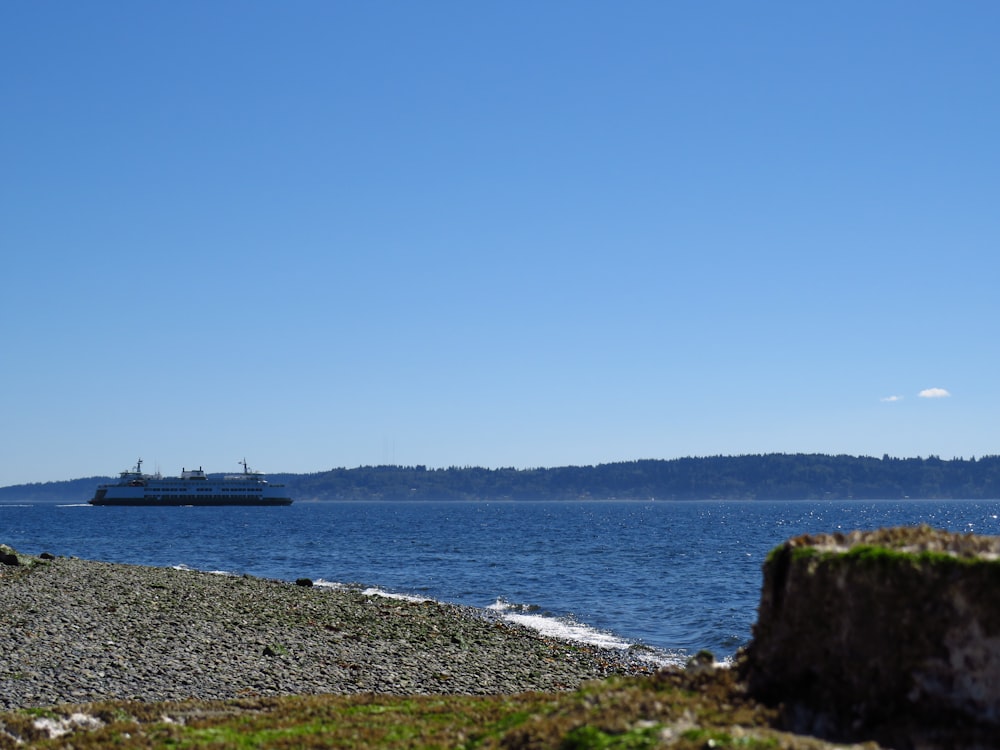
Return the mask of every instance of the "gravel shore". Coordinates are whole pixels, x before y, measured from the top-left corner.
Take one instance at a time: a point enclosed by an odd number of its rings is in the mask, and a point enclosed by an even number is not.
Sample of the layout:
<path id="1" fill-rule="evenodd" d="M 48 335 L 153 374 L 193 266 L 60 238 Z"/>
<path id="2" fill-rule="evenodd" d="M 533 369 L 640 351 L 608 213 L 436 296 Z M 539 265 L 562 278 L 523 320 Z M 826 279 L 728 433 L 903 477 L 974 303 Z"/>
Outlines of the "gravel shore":
<path id="1" fill-rule="evenodd" d="M 583 682 L 612 674 L 650 671 L 652 667 L 621 653 L 547 639 L 528 629 L 505 623 L 478 610 L 433 602 L 412 602 L 362 594 L 359 590 L 304 586 L 287 582 L 174 569 L 145 567 L 63 558 L 41 560 L 20 555 L 21 565 L 0 565 L 0 709 L 117 699 L 157 700 L 222 699 L 262 695 L 375 692 L 401 694 L 493 694 L 574 689 Z"/>

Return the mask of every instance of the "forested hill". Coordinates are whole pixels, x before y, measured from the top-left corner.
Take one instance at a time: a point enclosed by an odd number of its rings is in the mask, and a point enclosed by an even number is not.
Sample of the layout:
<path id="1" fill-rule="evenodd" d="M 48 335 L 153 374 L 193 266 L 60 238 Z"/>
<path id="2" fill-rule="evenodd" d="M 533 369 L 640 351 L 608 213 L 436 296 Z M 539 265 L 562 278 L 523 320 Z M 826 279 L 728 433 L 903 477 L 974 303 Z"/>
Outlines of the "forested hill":
<path id="1" fill-rule="evenodd" d="M 1000 498 L 1000 455 L 974 459 L 942 460 L 936 457 L 899 459 L 808 454 L 767 454 L 621 462 L 594 466 L 527 469 L 489 469 L 472 467 L 441 469 L 389 466 L 342 469 L 307 475 L 273 476 L 294 488 L 293 496 L 304 499 L 502 499 L 525 500 L 619 499 L 695 500 L 702 499 L 938 499 L 952 498 L 983 499 Z"/>
<path id="2" fill-rule="evenodd" d="M 375 466 L 336 469 L 312 474 L 270 474 L 270 482 L 286 484 L 294 500 L 565 500 L 586 499 L 683 500 L 722 499 L 775 500 L 808 499 L 1000 499 L 1000 456 L 966 459 L 866 457 L 813 454 L 767 454 L 633 461 L 590 466 L 528 469 L 460 467 L 429 469 L 425 467 Z M 42 483 L 0 488 L 0 503 L 27 502 L 86 502 L 92 495 L 97 484 L 109 478 L 94 477 L 63 482 Z"/>

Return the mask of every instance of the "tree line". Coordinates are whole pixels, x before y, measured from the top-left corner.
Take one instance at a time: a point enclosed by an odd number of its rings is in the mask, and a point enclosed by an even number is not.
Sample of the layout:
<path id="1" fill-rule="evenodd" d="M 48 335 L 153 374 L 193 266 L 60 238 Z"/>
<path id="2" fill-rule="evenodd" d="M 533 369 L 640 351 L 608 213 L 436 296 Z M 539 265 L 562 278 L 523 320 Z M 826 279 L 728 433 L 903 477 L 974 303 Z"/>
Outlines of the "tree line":
<path id="1" fill-rule="evenodd" d="M 632 461 L 596 465 L 530 469 L 465 467 L 430 469 L 423 466 L 370 466 L 300 475 L 274 475 L 274 481 L 283 481 L 297 498 L 324 500 L 577 500 L 581 499 L 678 500 L 727 499 L 754 500 L 891 499 L 1000 499 L 1000 455 L 976 459 L 904 458 L 811 454 L 763 454 Z"/>
<path id="2" fill-rule="evenodd" d="M 747 455 L 638 460 L 595 465 L 529 469 L 468 467 L 430 468 L 423 466 L 360 466 L 305 474 L 273 473 L 268 480 L 285 484 L 296 501 L 421 500 L 579 500 L 583 499 L 656 500 L 690 500 L 723 499 L 744 500 L 1000 499 L 1000 456 L 943 460 L 938 457 L 905 458 L 812 454 L 759 454 Z M 106 476 L 60 482 L 39 483 L 0 488 L 0 502 L 87 502 L 99 483 L 113 481 Z"/>

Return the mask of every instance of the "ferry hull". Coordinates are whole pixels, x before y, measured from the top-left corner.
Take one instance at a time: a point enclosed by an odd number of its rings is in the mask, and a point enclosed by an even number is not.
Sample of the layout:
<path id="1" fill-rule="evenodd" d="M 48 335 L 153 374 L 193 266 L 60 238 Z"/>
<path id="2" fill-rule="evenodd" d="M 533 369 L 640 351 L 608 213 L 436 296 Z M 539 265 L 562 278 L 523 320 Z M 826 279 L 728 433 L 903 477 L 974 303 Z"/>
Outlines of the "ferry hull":
<path id="1" fill-rule="evenodd" d="M 292 504 L 292 500 L 288 498 L 240 498 L 203 496 L 178 498 L 170 497 L 138 498 L 130 497 L 116 498 L 112 497 L 96 498 L 90 500 L 89 504 L 96 506 L 168 507 L 235 506 L 286 506 Z"/>

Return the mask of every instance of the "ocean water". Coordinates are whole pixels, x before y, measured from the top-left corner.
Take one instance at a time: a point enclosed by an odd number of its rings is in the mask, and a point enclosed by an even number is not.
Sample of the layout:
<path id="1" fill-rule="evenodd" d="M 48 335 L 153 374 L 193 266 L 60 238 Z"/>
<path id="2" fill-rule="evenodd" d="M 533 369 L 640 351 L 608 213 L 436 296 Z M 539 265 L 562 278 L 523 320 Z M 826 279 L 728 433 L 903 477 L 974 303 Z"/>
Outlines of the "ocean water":
<path id="1" fill-rule="evenodd" d="M 495 610 L 500 615 L 558 637 L 623 648 L 639 643 L 658 661 L 679 663 L 702 648 L 726 659 L 749 640 L 761 588 L 761 565 L 771 549 L 793 535 L 924 523 L 953 531 L 1000 535 L 1000 501 L 656 502 L 400 502 L 396 503 L 302 502 L 283 508 L 122 508 L 81 505 L 0 505 L 0 541 L 28 554 L 50 553 L 106 561 L 159 566 L 172 566 L 290 580 L 306 577 L 322 583 L 359 585 L 382 595 L 413 596 Z"/>

